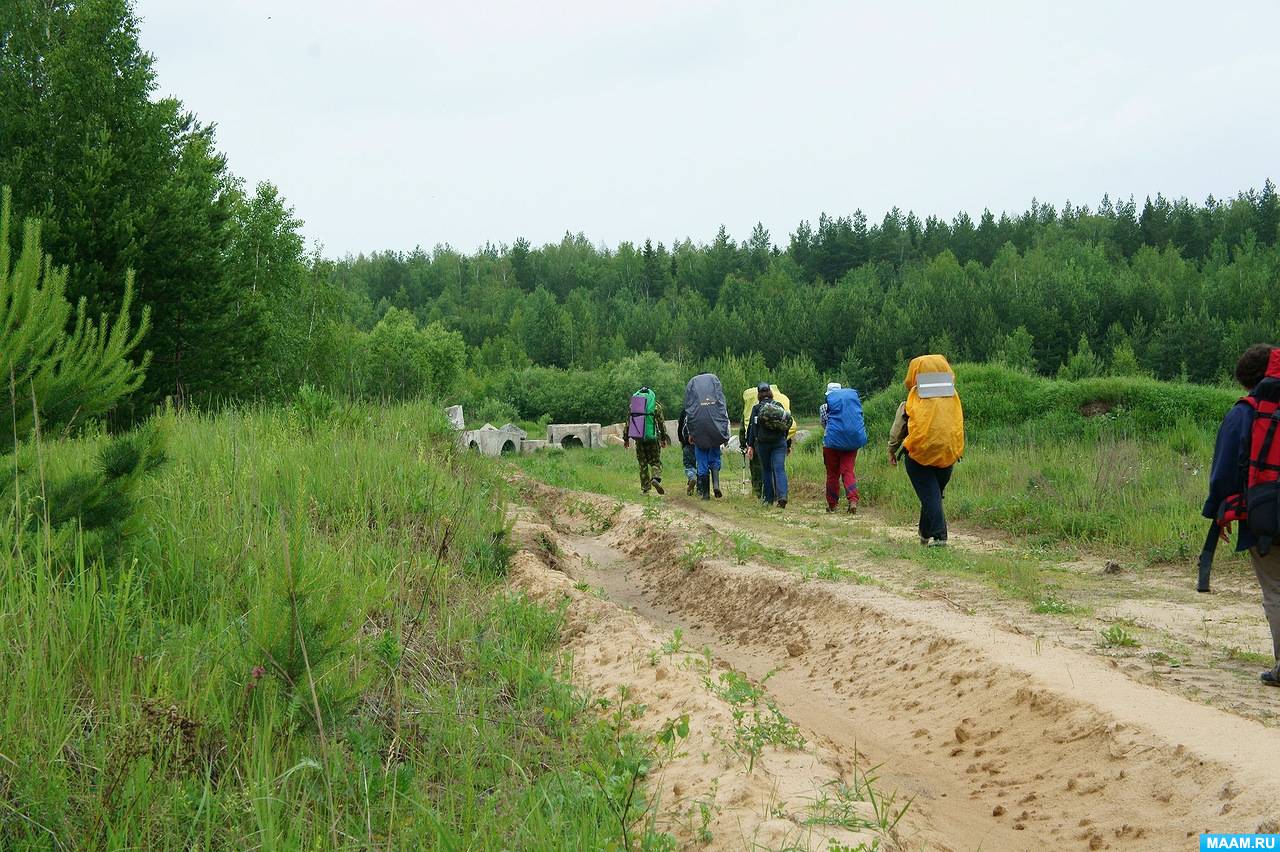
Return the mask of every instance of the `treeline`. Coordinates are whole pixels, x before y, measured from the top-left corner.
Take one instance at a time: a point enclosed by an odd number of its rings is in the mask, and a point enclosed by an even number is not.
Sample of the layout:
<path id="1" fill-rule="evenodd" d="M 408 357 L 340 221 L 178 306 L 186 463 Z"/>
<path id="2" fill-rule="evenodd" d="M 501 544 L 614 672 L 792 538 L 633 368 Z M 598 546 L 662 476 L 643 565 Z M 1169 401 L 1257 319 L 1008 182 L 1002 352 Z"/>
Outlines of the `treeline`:
<path id="1" fill-rule="evenodd" d="M 134 323 L 149 309 L 151 320 L 138 352 L 151 352 L 145 381 L 127 405 L 140 414 L 166 398 L 205 405 L 237 400 L 289 398 L 305 384 L 356 397 L 450 396 L 527 417 L 568 417 L 585 407 L 571 399 L 552 407 L 530 387 L 543 381 L 586 387 L 632 355 L 652 351 L 684 372 L 737 358 L 750 366 L 747 384 L 769 377 L 831 376 L 869 391 L 890 383 L 908 355 L 934 349 L 958 361 L 998 361 L 1050 375 L 1143 374 L 1211 383 L 1224 377 L 1245 344 L 1279 338 L 1280 204 L 1273 182 L 1226 200 L 1104 200 L 1095 207 L 1037 203 L 1017 214 L 923 218 L 894 209 L 874 224 L 860 212 L 798 224 L 783 247 L 759 224 L 741 243 L 721 228 L 713 240 L 595 246 L 580 234 L 538 248 L 523 239 L 465 254 L 447 246 L 329 260 L 305 250 L 299 218 L 271 183 L 246 188 L 217 149 L 214 132 L 174 98 L 157 98 L 152 58 L 141 48 L 131 0 L 15 0 L 0 6 L 0 184 L 12 187 L 15 219 L 39 218 L 45 252 L 69 268 L 66 294 L 91 316 L 115 315 L 125 302 L 127 272 L 135 272 Z"/>
<path id="2" fill-rule="evenodd" d="M 783 250 L 759 224 L 745 242 L 736 242 L 722 227 L 711 244 L 622 243 L 615 249 L 594 246 L 581 234 L 536 249 L 524 240 L 467 254 L 443 247 L 349 257 L 333 265 L 333 274 L 353 299 L 351 319 L 369 329 L 393 306 L 462 333 L 473 369 L 484 372 L 539 366 L 592 370 L 643 350 L 692 365 L 716 356 L 758 354 L 775 370 L 788 359 L 809 359 L 815 369 L 872 389 L 890 382 L 906 356 L 926 350 L 945 352 L 955 360 L 1001 361 L 1045 374 L 1095 375 L 1113 370 L 1211 383 L 1224 377 L 1245 344 L 1279 338 L 1280 200 L 1269 178 L 1261 189 L 1198 205 L 1161 196 L 1142 205 L 1105 198 L 1096 208 L 1039 204 L 1017 215 L 984 213 L 976 225 L 964 212 L 949 222 L 894 210 L 871 226 L 862 213 L 799 223 Z"/>

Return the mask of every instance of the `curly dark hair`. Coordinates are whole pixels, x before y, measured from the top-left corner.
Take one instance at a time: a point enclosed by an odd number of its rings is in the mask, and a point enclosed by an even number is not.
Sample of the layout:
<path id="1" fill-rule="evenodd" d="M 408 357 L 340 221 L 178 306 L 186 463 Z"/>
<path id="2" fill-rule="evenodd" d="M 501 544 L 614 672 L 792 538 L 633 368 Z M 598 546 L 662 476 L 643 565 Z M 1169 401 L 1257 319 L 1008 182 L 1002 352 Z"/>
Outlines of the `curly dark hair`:
<path id="1" fill-rule="evenodd" d="M 1238 361 L 1235 370 L 1235 377 L 1244 388 L 1251 390 L 1264 378 L 1272 351 L 1277 347 L 1267 344 L 1254 344 L 1244 351 Z"/>

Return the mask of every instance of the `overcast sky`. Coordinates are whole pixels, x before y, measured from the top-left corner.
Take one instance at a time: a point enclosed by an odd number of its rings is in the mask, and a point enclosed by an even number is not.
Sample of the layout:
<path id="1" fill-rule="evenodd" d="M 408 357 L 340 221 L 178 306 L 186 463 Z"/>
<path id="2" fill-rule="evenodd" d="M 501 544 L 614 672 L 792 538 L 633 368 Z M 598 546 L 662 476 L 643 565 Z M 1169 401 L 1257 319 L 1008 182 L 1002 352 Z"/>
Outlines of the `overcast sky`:
<path id="1" fill-rule="evenodd" d="M 143 47 L 155 55 L 161 93 L 176 95 L 203 120 L 214 122 L 233 171 L 247 180 L 276 182 L 328 255 L 445 243 L 466 250 L 523 236 L 538 244 L 581 230 L 594 242 L 710 240 L 722 222 L 739 241 L 761 220 L 780 246 L 801 219 L 862 209 L 875 221 L 894 205 L 925 215 L 1025 209 L 1030 199 L 1093 204 L 1103 195 L 1225 196 L 1280 176 L 1279 2 L 817 2 L 508 2 L 434 3 L 382 0 L 137 0 Z"/>

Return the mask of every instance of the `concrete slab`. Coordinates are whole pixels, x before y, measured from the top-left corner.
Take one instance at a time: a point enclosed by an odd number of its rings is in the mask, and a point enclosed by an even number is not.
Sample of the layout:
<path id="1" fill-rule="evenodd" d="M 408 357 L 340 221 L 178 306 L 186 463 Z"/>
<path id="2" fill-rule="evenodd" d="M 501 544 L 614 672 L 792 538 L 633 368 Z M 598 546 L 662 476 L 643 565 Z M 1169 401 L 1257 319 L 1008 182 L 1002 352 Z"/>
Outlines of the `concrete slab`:
<path id="1" fill-rule="evenodd" d="M 526 454 L 540 451 L 546 449 L 548 445 L 545 440 L 525 440 L 521 442 L 520 451 L 522 454 Z"/>
<path id="2" fill-rule="evenodd" d="M 446 416 L 452 428 L 458 431 L 465 431 L 465 421 L 462 405 L 454 405 L 446 409 Z"/>

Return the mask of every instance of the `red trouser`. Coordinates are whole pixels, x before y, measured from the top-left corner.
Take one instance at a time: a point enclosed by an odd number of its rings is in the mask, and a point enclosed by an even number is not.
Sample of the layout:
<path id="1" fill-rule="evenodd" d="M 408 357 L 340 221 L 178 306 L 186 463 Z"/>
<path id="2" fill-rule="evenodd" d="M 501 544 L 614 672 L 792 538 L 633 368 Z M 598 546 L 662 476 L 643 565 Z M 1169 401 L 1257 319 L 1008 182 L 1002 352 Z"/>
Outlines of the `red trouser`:
<path id="1" fill-rule="evenodd" d="M 828 506 L 833 508 L 838 504 L 840 496 L 840 487 L 842 482 L 850 504 L 856 504 L 858 500 L 855 466 L 857 450 L 844 451 L 823 447 L 823 456 L 826 472 L 826 495 Z"/>

